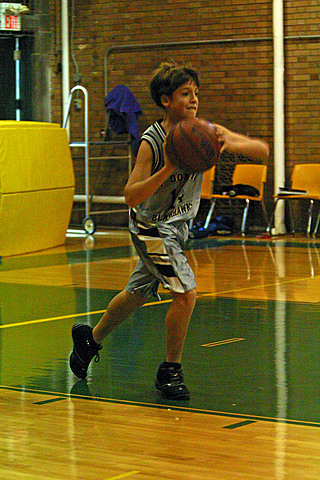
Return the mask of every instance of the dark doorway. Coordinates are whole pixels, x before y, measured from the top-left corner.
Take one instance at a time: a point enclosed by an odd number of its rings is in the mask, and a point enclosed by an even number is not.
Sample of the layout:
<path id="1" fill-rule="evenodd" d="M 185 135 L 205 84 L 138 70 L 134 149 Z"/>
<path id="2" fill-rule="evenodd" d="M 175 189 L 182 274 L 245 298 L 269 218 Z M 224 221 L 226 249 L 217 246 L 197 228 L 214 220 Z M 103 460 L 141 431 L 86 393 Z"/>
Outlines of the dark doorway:
<path id="1" fill-rule="evenodd" d="M 16 108 L 20 109 L 20 120 L 32 120 L 32 62 L 33 38 L 27 36 L 19 38 L 17 44 L 15 36 L 0 37 L 0 89 L 1 93 L 0 98 L 0 120 L 16 120 Z M 16 66 L 14 53 L 18 46 L 20 53 L 20 99 L 17 103 L 16 88 Z"/>

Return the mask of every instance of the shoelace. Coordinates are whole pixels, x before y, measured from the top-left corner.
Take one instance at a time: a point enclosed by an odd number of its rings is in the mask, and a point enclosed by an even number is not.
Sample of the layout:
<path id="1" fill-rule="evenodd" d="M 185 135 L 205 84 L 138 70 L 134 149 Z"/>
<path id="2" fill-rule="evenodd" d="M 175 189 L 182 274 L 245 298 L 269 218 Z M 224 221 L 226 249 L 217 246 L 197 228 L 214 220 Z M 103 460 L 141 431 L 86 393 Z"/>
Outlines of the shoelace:
<path id="1" fill-rule="evenodd" d="M 182 383 L 184 379 L 183 377 L 183 373 L 182 372 L 178 370 L 179 371 L 175 371 L 172 375 L 172 382 L 177 382 Z"/>
<path id="2" fill-rule="evenodd" d="M 87 338 L 86 342 L 88 349 L 88 356 L 90 359 L 94 358 L 94 362 L 97 363 L 98 363 L 100 359 L 99 350 L 103 349 L 102 348 L 101 344 L 97 347 L 92 347 L 92 346 Z"/>

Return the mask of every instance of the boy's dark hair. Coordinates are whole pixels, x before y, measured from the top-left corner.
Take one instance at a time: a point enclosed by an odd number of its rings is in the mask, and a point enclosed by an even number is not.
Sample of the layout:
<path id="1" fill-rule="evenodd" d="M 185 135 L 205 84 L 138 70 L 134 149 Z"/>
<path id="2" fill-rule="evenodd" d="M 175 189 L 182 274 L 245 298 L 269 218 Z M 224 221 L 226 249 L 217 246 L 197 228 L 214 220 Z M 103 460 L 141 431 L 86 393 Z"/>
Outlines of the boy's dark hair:
<path id="1" fill-rule="evenodd" d="M 198 72 L 191 67 L 178 64 L 174 62 L 163 62 L 154 72 L 150 84 L 150 90 L 151 96 L 158 107 L 164 108 L 161 101 L 162 95 L 166 95 L 171 98 L 174 91 L 182 85 L 191 80 L 195 82 L 198 87 L 200 85 Z"/>

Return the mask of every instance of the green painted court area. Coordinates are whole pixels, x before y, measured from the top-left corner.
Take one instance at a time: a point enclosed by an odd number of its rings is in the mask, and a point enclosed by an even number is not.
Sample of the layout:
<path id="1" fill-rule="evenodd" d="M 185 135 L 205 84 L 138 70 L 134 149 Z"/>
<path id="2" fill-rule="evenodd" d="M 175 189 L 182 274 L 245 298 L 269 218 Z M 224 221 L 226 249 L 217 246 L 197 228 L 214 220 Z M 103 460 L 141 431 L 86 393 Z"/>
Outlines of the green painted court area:
<path id="1" fill-rule="evenodd" d="M 183 363 L 186 382 L 191 392 L 191 400 L 187 402 L 172 402 L 161 399 L 153 386 L 157 365 L 162 361 L 165 344 L 164 317 L 170 297 L 164 295 L 162 301 L 145 305 L 105 341 L 99 363 L 92 362 L 87 381 L 79 381 L 70 371 L 68 361 L 72 346 L 71 327 L 76 321 L 95 325 L 115 291 L 95 288 L 82 288 L 72 285 L 60 287 L 17 283 L 13 281 L 0 283 L 1 306 L 0 347 L 0 387 L 40 391 L 46 394 L 43 401 L 59 401 L 67 395 L 83 395 L 95 401 L 130 402 L 163 408 L 183 408 L 215 414 L 239 415 L 239 422 L 261 418 L 272 421 L 287 421 L 320 426 L 320 412 L 319 407 L 320 389 L 319 348 L 320 338 L 319 319 L 320 303 L 273 300 L 246 300 L 213 295 L 199 296 L 189 330 L 184 352 Z M 63 255 L 39 255 L 3 260 L 0 273 L 63 264 L 87 262 L 129 256 L 129 246 L 88 252 L 74 252 Z"/>

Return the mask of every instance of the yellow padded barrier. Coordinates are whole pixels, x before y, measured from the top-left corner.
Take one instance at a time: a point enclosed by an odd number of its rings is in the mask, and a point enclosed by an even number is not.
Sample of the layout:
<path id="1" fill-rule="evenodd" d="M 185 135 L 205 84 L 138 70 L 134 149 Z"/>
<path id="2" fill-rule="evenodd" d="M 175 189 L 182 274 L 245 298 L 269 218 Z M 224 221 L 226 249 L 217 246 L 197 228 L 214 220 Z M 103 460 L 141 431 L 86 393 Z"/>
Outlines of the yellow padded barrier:
<path id="1" fill-rule="evenodd" d="M 66 130 L 55 124 L 31 122 L 0 121 L 0 256 L 8 256 L 37 251 L 61 245 L 65 242 L 65 237 L 71 214 L 75 182 L 71 155 Z"/>
<path id="2" fill-rule="evenodd" d="M 25 122 L 16 122 L 15 124 L 3 125 L 4 120 L 0 124 L 0 193 L 6 193 L 19 192 L 70 186 L 74 185 L 74 177 L 71 157 L 66 130 L 61 128 L 56 124 Z"/>

